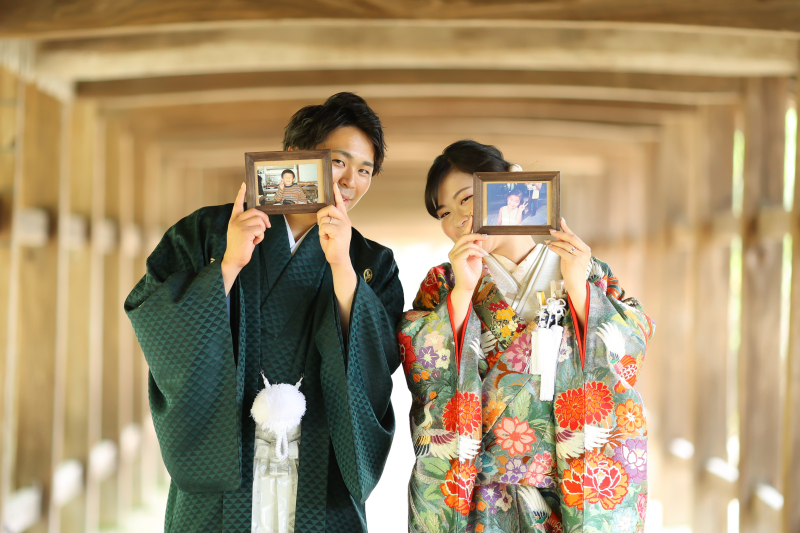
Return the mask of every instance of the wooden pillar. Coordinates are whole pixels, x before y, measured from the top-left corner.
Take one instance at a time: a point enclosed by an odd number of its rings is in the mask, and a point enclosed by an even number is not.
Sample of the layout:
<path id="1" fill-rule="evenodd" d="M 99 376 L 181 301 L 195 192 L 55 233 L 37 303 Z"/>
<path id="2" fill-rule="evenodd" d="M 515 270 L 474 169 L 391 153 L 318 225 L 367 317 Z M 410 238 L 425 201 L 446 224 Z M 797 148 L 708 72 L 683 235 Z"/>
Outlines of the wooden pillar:
<path id="1" fill-rule="evenodd" d="M 692 527 L 694 531 L 712 533 L 728 533 L 727 510 L 729 502 L 736 497 L 734 484 L 710 472 L 707 467 L 728 461 L 727 445 L 728 427 L 727 383 L 728 351 L 728 310 L 730 287 L 730 246 L 733 226 L 724 226 L 715 232 L 713 228 L 721 226 L 718 221 L 732 221 L 732 201 L 733 151 L 736 106 L 708 106 L 700 110 L 702 125 L 700 164 L 696 186 L 696 193 L 697 282 L 693 292 L 693 304 L 697 334 L 694 338 L 694 359 L 696 367 L 696 398 L 694 483 L 696 487 Z"/>
<path id="2" fill-rule="evenodd" d="M 796 410 L 800 402 L 800 188 L 797 183 L 800 178 L 800 128 L 798 128 L 796 155 L 794 196 L 791 214 L 792 254 L 792 280 L 789 337 L 789 343 L 787 352 L 786 393 L 784 424 L 785 432 L 783 447 L 784 516 L 784 533 L 800 532 L 800 478 L 797 474 L 800 470 L 800 418 Z M 795 99 L 796 109 L 800 110 L 800 69 L 795 84 Z"/>
<path id="3" fill-rule="evenodd" d="M 49 494 L 52 473 L 53 395 L 55 384 L 56 306 L 58 255 L 57 239 L 47 238 L 43 244 L 24 247 L 20 258 L 19 285 L 18 328 L 16 469 L 14 483 L 16 487 L 41 486 L 45 497 Z M 22 209 L 44 209 L 48 214 L 52 228 L 59 213 L 59 152 L 61 105 L 57 100 L 41 93 L 32 84 L 26 87 L 26 123 L 22 186 L 20 192 Z M 46 520 L 42 520 L 28 531 L 35 533 L 47 531 Z M 20 226 L 15 232 L 25 230 Z"/>
<path id="4" fill-rule="evenodd" d="M 17 401 L 18 333 L 19 305 L 19 280 L 22 249 L 19 240 L 13 238 L 14 229 L 13 215 L 21 210 L 22 204 L 23 155 L 26 112 L 26 85 L 10 72 L 0 67 L 0 96 L 3 100 L 2 113 L 2 171 L 0 177 L 3 189 L 11 192 L 3 197 L 3 206 L 9 213 L 2 222 L 7 226 L 3 232 L 4 246 L 0 248 L 0 266 L 4 275 L 1 289 L 6 297 L 6 305 L 2 312 L 3 321 L 4 357 L 2 440 L 0 471 L 0 505 L 4 506 L 15 487 L 14 478 L 16 461 Z"/>
<path id="5" fill-rule="evenodd" d="M 694 333 L 694 314 L 692 289 L 695 285 L 695 244 L 688 229 L 692 227 L 691 199 L 696 180 L 696 150 L 697 125 L 694 116 L 669 116 L 665 121 L 659 151 L 657 197 L 662 205 L 659 209 L 664 231 L 662 270 L 659 283 L 667 291 L 655 316 L 658 326 L 659 358 L 649 360 L 657 363 L 649 368 L 650 372 L 657 371 L 665 384 L 659 402 L 650 407 L 658 412 L 660 423 L 656 433 L 661 438 L 653 440 L 662 446 L 663 468 L 661 478 L 663 483 L 664 525 L 672 527 L 688 526 L 691 522 L 693 496 L 692 475 L 692 455 L 689 447 L 694 441 L 695 391 L 694 387 L 695 373 L 692 341 Z"/>
<path id="6" fill-rule="evenodd" d="M 102 438 L 102 405 L 104 400 L 103 387 L 103 329 L 104 261 L 104 244 L 101 237 L 105 211 L 106 122 L 104 118 L 98 116 L 95 120 L 94 131 L 92 175 L 90 264 L 88 358 L 89 362 L 88 397 L 88 444 L 90 455 L 87 471 L 86 508 L 86 533 L 94 533 L 99 530 L 100 514 L 101 479 L 103 472 L 98 471 L 97 460 Z"/>
<path id="7" fill-rule="evenodd" d="M 146 207 L 142 212 L 145 240 L 145 255 L 149 255 L 160 240 L 165 230 L 162 221 L 162 205 L 164 193 L 164 174 L 162 170 L 162 156 L 159 147 L 154 144 L 147 144 L 144 150 L 144 187 L 143 196 Z M 139 348 L 139 359 L 142 370 L 139 383 L 140 397 L 140 408 L 142 415 L 142 438 L 141 485 L 141 500 L 146 504 L 153 503 L 157 488 L 159 472 L 163 467 L 160 449 L 152 419 L 149 402 L 148 391 L 149 372 L 143 354 Z M 143 266 L 139 274 L 143 276 L 145 272 Z"/>
<path id="8" fill-rule="evenodd" d="M 91 250 L 89 245 L 88 230 L 92 214 L 93 175 L 95 160 L 96 109 L 93 105 L 77 100 L 73 105 L 72 120 L 69 210 L 74 226 L 70 231 L 68 256 L 69 264 L 68 281 L 68 331 L 66 339 L 67 362 L 64 407 L 65 416 L 63 456 L 65 460 L 77 460 L 84 466 L 83 477 L 85 487 L 88 480 L 89 440 L 90 412 L 90 344 Z M 86 492 L 84 491 L 61 508 L 61 533 L 82 533 L 86 531 Z"/>
<path id="9" fill-rule="evenodd" d="M 779 331 L 781 300 L 782 233 L 771 233 L 762 223 L 768 210 L 783 210 L 784 126 L 788 87 L 786 78 L 748 79 L 744 107 L 745 133 L 744 194 L 741 220 L 743 252 L 742 293 L 739 410 L 741 453 L 739 471 L 740 526 L 742 533 L 766 533 L 780 530 L 780 512 L 766 504 L 757 494 L 765 486 L 781 490 L 781 462 L 782 422 L 780 342 Z"/>
<path id="10" fill-rule="evenodd" d="M 100 508 L 100 528 L 115 528 L 119 523 L 119 467 L 121 460 L 120 445 L 120 388 L 119 333 L 120 319 L 119 314 L 123 312 L 119 300 L 120 268 L 121 259 L 120 236 L 120 153 L 120 125 L 116 120 L 108 119 L 105 142 L 106 146 L 104 216 L 104 220 L 113 236 L 104 251 L 103 302 L 103 312 L 102 323 L 103 331 L 102 350 L 103 364 L 102 384 L 103 392 L 101 434 L 103 440 L 116 446 L 117 453 L 116 468 L 101 484 Z"/>

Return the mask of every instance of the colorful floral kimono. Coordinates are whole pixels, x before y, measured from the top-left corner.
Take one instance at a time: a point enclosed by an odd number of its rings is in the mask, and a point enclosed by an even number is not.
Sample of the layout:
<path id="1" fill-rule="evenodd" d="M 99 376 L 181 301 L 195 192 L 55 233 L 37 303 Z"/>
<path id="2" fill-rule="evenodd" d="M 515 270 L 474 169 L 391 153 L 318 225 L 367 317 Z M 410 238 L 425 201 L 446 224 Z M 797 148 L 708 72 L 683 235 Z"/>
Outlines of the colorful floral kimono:
<path id="1" fill-rule="evenodd" d="M 641 397 L 633 388 L 655 325 L 634 298 L 627 298 L 607 265 L 593 258 L 589 271 L 585 333 L 576 329 L 571 302 L 562 322 L 563 329 L 555 378 L 554 402 L 540 400 L 541 376 L 528 373 L 533 324 L 528 324 L 509 306 L 486 266 L 460 339 L 454 338 L 448 297 L 455 280 L 448 262 L 430 270 L 414 302 L 414 310 L 405 313 L 398 334 L 403 367 L 413 400 L 410 419 L 416 459 L 409 486 L 409 531 L 415 532 L 528 532 L 532 531 L 633 533 L 643 530 L 647 494 L 646 475 L 646 427 Z"/>

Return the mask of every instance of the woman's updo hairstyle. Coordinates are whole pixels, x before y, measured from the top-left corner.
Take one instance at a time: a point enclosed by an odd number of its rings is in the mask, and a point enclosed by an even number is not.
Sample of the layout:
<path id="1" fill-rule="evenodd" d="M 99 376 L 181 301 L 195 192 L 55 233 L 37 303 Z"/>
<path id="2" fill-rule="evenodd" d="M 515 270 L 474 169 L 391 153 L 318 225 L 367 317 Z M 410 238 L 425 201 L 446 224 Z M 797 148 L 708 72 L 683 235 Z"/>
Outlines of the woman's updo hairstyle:
<path id="1" fill-rule="evenodd" d="M 453 171 L 459 171 L 469 175 L 478 172 L 502 172 L 513 171 L 512 164 L 504 159 L 501 151 L 494 146 L 482 144 L 472 140 L 460 140 L 448 146 L 434 161 L 427 175 L 425 194 L 425 205 L 428 212 L 431 216 L 438 219 L 437 213 L 438 205 L 438 189 L 445 178 Z"/>

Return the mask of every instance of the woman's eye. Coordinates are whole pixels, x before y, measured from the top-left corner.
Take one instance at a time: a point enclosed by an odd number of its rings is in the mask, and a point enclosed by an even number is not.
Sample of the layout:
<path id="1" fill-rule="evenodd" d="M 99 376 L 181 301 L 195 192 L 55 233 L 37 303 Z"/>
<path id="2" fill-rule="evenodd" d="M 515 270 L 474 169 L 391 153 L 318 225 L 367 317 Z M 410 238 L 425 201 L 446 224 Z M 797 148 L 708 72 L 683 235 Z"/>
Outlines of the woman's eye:
<path id="1" fill-rule="evenodd" d="M 448 215 L 449 215 L 449 212 L 445 212 L 441 214 L 440 213 L 439 218 L 440 220 L 444 218 Z"/>
<path id="2" fill-rule="evenodd" d="M 462 204 L 468 200 L 472 199 L 473 197 L 474 196 L 470 195 L 462 199 L 461 204 L 462 202 Z"/>

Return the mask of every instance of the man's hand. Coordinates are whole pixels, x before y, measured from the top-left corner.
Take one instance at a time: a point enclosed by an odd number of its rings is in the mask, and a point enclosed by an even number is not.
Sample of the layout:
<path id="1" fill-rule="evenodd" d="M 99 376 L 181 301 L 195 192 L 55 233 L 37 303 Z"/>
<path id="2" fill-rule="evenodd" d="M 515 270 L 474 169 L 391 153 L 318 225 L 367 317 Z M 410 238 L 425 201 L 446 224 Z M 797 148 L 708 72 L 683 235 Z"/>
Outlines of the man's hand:
<path id="1" fill-rule="evenodd" d="M 266 229 L 271 227 L 269 216 L 255 208 L 244 211 L 244 200 L 247 186 L 243 182 L 233 206 L 231 217 L 229 221 L 227 235 L 227 246 L 221 265 L 226 297 L 230 290 L 235 280 L 242 268 L 249 263 L 256 245 L 263 241 Z"/>
<path id="2" fill-rule="evenodd" d="M 353 268 L 349 255 L 352 227 L 341 193 L 338 187 L 335 183 L 333 188 L 335 205 L 329 205 L 317 212 L 317 223 L 319 227 L 320 244 L 327 260 L 331 266 L 334 287 L 339 309 L 342 331 L 346 338 L 349 328 L 349 320 L 354 295 L 357 284 L 357 276 Z"/>

